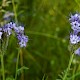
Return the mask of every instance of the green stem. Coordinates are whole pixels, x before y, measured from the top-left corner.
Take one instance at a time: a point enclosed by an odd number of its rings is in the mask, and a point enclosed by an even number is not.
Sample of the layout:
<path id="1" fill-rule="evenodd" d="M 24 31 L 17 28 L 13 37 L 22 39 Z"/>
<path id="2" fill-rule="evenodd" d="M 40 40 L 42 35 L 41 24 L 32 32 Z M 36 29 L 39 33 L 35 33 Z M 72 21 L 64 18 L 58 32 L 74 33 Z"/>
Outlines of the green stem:
<path id="1" fill-rule="evenodd" d="M 15 17 L 15 18 L 16 23 L 18 23 L 17 17 L 16 6 L 14 2 L 14 0 L 12 0 L 13 9 Z"/>
<path id="2" fill-rule="evenodd" d="M 20 62 L 22 68 L 23 66 L 23 53 L 21 48 L 20 53 Z M 21 80 L 24 80 L 24 73 L 22 69 L 21 74 Z"/>
<path id="3" fill-rule="evenodd" d="M 1 56 L 1 62 L 2 70 L 3 80 L 5 80 L 5 76 L 4 67 L 4 61 L 3 57 L 4 57 L 2 53 Z"/>
<path id="4" fill-rule="evenodd" d="M 76 67 L 76 65 L 74 65 L 73 72 L 73 76 L 75 75 Z M 75 80 L 75 77 L 72 78 L 72 80 Z"/>
<path id="5" fill-rule="evenodd" d="M 66 78 L 70 69 L 74 56 L 74 52 L 71 56 L 67 69 L 62 80 L 66 80 Z"/>
<path id="6" fill-rule="evenodd" d="M 18 24 L 17 14 L 16 10 L 16 6 L 14 2 L 14 0 L 12 0 L 13 9 L 15 17 L 16 24 L 17 22 Z M 15 80 L 17 80 L 17 72 L 18 68 L 19 56 L 19 52 L 20 48 L 18 51 L 17 58 L 16 67 Z"/>
<path id="7" fill-rule="evenodd" d="M 19 56 L 19 52 L 20 48 L 18 51 L 17 57 L 16 68 L 15 79 L 16 80 L 17 80 L 17 72 L 18 68 Z"/>

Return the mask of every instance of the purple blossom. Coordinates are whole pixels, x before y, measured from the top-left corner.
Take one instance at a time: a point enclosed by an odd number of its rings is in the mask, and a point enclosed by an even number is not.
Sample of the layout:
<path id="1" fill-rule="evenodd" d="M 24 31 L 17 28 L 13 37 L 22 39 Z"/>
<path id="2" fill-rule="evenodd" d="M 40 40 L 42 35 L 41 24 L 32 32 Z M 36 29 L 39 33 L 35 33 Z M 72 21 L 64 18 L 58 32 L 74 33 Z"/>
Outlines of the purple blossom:
<path id="1" fill-rule="evenodd" d="M 13 18 L 14 14 L 15 13 L 7 11 L 3 16 L 3 19 L 6 20 L 10 20 L 11 18 L 12 16 Z"/>
<path id="2" fill-rule="evenodd" d="M 80 32 L 80 14 L 74 14 L 73 16 L 72 14 L 70 18 L 69 18 L 71 26 L 71 28 L 75 31 Z"/>
<path id="3" fill-rule="evenodd" d="M 70 43 L 73 44 L 78 44 L 76 43 L 80 42 L 80 37 L 75 34 L 72 34 L 71 32 L 70 37 Z"/>
<path id="4" fill-rule="evenodd" d="M 17 38 L 19 42 L 18 45 L 19 43 L 20 47 L 26 47 L 28 41 L 28 37 L 24 35 L 24 27 L 22 26 L 16 26 L 16 24 L 12 22 L 5 24 L 4 26 L 0 28 L 0 39 L 3 37 L 1 37 L 3 33 L 7 35 L 5 36 L 10 36 L 12 33 L 13 30 L 17 36 Z"/>
<path id="5" fill-rule="evenodd" d="M 1 31 L 0 34 L 0 38 L 1 40 L 2 33 Z"/>
<path id="6" fill-rule="evenodd" d="M 26 47 L 26 43 L 28 42 L 28 37 L 22 34 L 18 34 L 17 37 L 18 38 L 20 47 Z"/>
<path id="7" fill-rule="evenodd" d="M 26 47 L 28 41 L 28 37 L 24 35 L 24 27 L 22 26 L 16 27 L 15 25 L 14 30 L 17 35 L 17 36 L 19 43 L 20 47 Z"/>
<path id="8" fill-rule="evenodd" d="M 2 31 L 2 27 L 0 27 L 0 31 Z"/>
<path id="9" fill-rule="evenodd" d="M 79 23 L 80 19 L 80 14 L 79 14 L 75 13 L 77 14 L 71 15 L 71 17 L 69 19 L 70 22 L 78 21 Z"/>
<path id="10" fill-rule="evenodd" d="M 12 29 L 17 25 L 15 23 L 11 22 L 7 24 L 6 24 L 2 27 L 2 31 L 7 34 L 7 36 L 11 35 L 12 33 Z"/>
<path id="11" fill-rule="evenodd" d="M 77 51 L 76 49 L 74 53 L 78 55 L 80 55 L 80 48 L 77 49 Z"/>
<path id="12" fill-rule="evenodd" d="M 9 28 L 14 29 L 15 26 L 16 28 L 16 24 L 12 22 L 11 22 L 7 24 L 6 24 Z"/>
<path id="13" fill-rule="evenodd" d="M 24 27 L 21 26 L 17 27 L 15 25 L 14 30 L 17 34 L 20 33 L 24 33 Z"/>
<path id="14" fill-rule="evenodd" d="M 71 26 L 71 27 L 73 31 L 74 32 L 70 34 L 70 43 L 73 44 L 78 44 L 76 43 L 80 42 L 80 34 L 79 36 L 80 30 L 80 14 L 75 13 L 77 14 L 71 15 L 71 17 L 69 19 Z M 78 49 L 74 51 L 75 54 L 80 55 L 80 46 Z"/>
<path id="15" fill-rule="evenodd" d="M 8 37 L 11 33 L 12 29 L 10 28 L 6 25 L 3 27 L 2 28 L 4 33 L 8 34 L 7 35 Z"/>
<path id="16" fill-rule="evenodd" d="M 80 23 L 76 21 L 72 22 L 71 25 L 72 27 L 71 28 L 75 31 L 80 32 Z"/>

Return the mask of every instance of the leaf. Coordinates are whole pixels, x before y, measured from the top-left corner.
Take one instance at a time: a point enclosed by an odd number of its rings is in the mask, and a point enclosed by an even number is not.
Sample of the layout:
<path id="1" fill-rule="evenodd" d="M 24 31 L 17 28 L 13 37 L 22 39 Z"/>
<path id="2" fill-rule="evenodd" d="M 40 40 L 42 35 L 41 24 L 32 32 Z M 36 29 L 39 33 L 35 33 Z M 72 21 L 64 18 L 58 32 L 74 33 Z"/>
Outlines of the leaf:
<path id="1" fill-rule="evenodd" d="M 17 74 L 19 75 L 23 70 L 26 70 L 30 68 L 24 66 L 22 67 L 21 68 L 17 70 Z"/>
<path id="2" fill-rule="evenodd" d="M 45 78 L 45 73 L 42 79 L 43 80 L 48 80 L 48 76 L 46 77 Z"/>
<path id="3" fill-rule="evenodd" d="M 45 73 L 42 79 L 43 80 L 45 80 Z"/>
<path id="4" fill-rule="evenodd" d="M 9 77 L 7 78 L 5 79 L 7 80 L 16 80 L 13 78 Z"/>
<path id="5" fill-rule="evenodd" d="M 72 80 L 72 78 L 74 78 L 80 75 L 80 72 L 78 72 L 69 78 L 67 79 Z"/>

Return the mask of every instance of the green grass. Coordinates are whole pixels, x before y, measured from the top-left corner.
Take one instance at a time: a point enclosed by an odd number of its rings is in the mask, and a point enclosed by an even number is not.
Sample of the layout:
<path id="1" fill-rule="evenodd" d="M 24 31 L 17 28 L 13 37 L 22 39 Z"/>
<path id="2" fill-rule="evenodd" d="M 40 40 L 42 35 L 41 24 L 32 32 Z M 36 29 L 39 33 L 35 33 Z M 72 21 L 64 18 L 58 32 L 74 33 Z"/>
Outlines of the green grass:
<path id="1" fill-rule="evenodd" d="M 56 80 L 57 78 L 61 78 L 58 75 L 65 70 L 66 70 L 69 60 L 70 54 L 68 47 L 69 47 L 69 42 L 70 24 L 68 19 L 70 14 L 71 13 L 75 13 L 76 11 L 80 11 L 79 4 L 76 3 L 80 0 L 15 0 L 16 7 L 17 11 L 17 16 L 19 24 L 21 24 L 25 26 L 25 34 L 28 35 L 29 39 L 28 45 L 27 45 L 26 49 L 22 49 L 23 57 L 23 62 L 24 66 L 28 67 L 29 68 L 28 70 L 24 70 L 24 80 Z M 5 69 L 5 73 L 6 77 L 13 76 L 14 78 L 15 74 L 15 64 L 16 64 L 14 60 L 17 56 L 17 51 L 18 53 L 16 40 L 13 36 L 10 38 L 9 45 L 7 51 L 7 52 L 4 57 L 5 57 L 5 63 L 4 61 Z M 12 5 L 10 2 L 9 6 L 4 7 L 0 10 L 4 9 L 5 11 L 9 11 L 13 12 Z M 5 12 L 0 12 L 0 17 L 1 15 L 0 22 L 0 24 L 3 20 L 2 17 L 4 13 Z M 18 80 L 20 80 L 21 76 L 21 73 L 18 77 Z M 21 68 L 21 64 L 19 61 L 19 68 Z M 2 2 L 3 1 L 0 1 L 0 6 Z M 15 18 L 13 18 L 13 21 L 15 21 Z M 80 79 L 75 79 L 78 80 Z M 1 77 L 1 73 L 0 75 Z"/>

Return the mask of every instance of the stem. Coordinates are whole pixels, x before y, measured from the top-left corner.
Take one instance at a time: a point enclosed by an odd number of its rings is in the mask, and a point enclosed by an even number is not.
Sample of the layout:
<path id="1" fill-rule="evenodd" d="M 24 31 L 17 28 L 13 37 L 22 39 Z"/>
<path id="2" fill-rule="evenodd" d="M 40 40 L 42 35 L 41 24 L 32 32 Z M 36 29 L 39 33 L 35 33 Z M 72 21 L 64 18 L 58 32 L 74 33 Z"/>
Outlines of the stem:
<path id="1" fill-rule="evenodd" d="M 7 1 L 8 0 L 2 0 L 2 6 L 5 6 Z"/>
<path id="2" fill-rule="evenodd" d="M 2 70 L 3 80 L 5 80 L 5 76 L 4 67 L 4 62 L 3 57 L 4 57 L 2 53 L 1 56 L 1 62 Z"/>
<path id="3" fill-rule="evenodd" d="M 23 66 L 23 53 L 21 48 L 20 53 L 20 62 L 22 68 Z M 24 74 L 22 69 L 21 76 L 21 80 L 24 80 Z"/>
<path id="4" fill-rule="evenodd" d="M 16 23 L 18 23 L 17 14 L 16 10 L 16 6 L 14 2 L 14 0 L 12 0 L 13 10 L 14 11 L 15 19 Z M 18 68 L 19 56 L 20 55 L 19 52 L 20 48 L 18 51 L 18 52 L 16 65 L 16 69 L 15 80 L 17 79 L 17 72 Z"/>
<path id="5" fill-rule="evenodd" d="M 14 11 L 15 19 L 16 23 L 18 23 L 17 16 L 16 7 L 14 1 L 15 0 L 12 0 L 13 10 Z"/>
<path id="6" fill-rule="evenodd" d="M 71 56 L 67 69 L 64 75 L 62 80 L 66 80 L 66 78 L 70 69 L 74 56 L 74 52 Z"/>
<path id="7" fill-rule="evenodd" d="M 18 68 L 19 56 L 19 52 L 20 48 L 18 51 L 17 57 L 16 68 L 15 79 L 16 80 L 17 80 L 17 72 Z"/>
<path id="8" fill-rule="evenodd" d="M 73 76 L 75 75 L 76 67 L 76 65 L 74 65 L 73 72 Z M 75 77 L 72 78 L 72 80 L 75 80 Z"/>

